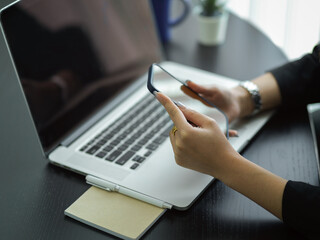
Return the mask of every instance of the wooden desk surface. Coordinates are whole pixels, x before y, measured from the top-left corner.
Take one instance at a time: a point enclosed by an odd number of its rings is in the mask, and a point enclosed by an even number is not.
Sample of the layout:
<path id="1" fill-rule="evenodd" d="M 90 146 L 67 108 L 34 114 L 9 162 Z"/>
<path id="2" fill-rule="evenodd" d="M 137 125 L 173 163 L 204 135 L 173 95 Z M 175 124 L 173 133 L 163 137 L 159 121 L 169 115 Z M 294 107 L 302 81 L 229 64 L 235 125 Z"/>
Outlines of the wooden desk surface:
<path id="1" fill-rule="evenodd" d="M 17 159 L 16 162 L 8 161 L 6 157 L 2 155 L 0 171 L 1 176 L 0 209 L 1 222 L 0 227 L 1 239 L 115 239 L 112 236 L 82 224 L 63 215 L 63 211 L 85 191 L 89 188 L 82 176 L 51 165 L 47 162 L 33 159 Z M 227 187 L 223 183 L 216 181 L 211 185 L 189 210 L 181 212 L 175 210 L 169 211 L 145 234 L 144 239 L 302 239 L 298 234 L 285 227 L 282 223 L 269 213 L 248 199 Z M 268 38 L 244 21 L 235 16 L 231 15 L 229 24 L 227 40 L 225 44 L 219 47 L 205 47 L 198 45 L 195 39 L 195 23 L 191 17 L 182 25 L 173 30 L 173 41 L 165 47 L 166 57 L 170 60 L 197 67 L 241 80 L 253 78 L 273 67 L 286 62 L 286 58 L 280 50 L 272 44 Z M 277 113 L 258 134 L 242 153 L 247 158 L 267 169 L 287 179 L 299 180 L 315 184 L 319 184 L 316 161 L 311 134 L 306 111 L 302 110 L 296 113 Z"/>

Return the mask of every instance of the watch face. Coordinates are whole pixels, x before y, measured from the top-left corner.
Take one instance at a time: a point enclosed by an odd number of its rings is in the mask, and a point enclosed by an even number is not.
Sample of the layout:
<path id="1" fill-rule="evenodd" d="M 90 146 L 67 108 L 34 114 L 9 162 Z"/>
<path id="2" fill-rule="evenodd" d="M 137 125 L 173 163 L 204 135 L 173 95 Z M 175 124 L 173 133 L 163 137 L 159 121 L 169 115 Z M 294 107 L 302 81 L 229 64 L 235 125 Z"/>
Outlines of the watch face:
<path id="1" fill-rule="evenodd" d="M 249 92 L 254 91 L 259 91 L 257 86 L 255 86 L 257 85 L 249 81 L 248 81 L 244 83 L 244 85 L 247 89 Z"/>
<path id="2" fill-rule="evenodd" d="M 257 86 L 257 85 L 250 81 L 246 81 L 246 82 L 240 84 L 240 86 L 241 86 L 249 92 L 254 103 L 255 109 L 253 113 L 251 114 L 253 115 L 257 113 L 261 110 L 262 103 L 261 102 L 261 98 L 260 94 L 259 89 Z"/>

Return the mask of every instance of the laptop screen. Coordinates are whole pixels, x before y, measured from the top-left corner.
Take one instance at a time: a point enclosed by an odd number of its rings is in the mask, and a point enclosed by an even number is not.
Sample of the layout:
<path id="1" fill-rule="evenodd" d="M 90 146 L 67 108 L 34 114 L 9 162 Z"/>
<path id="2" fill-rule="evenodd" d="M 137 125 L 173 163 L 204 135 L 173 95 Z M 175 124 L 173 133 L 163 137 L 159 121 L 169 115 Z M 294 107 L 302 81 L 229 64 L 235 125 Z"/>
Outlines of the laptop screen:
<path id="1" fill-rule="evenodd" d="M 156 32 L 154 28 L 152 15 L 148 1 L 106 0 L 24 0 L 3 11 L 1 17 L 2 24 L 15 65 L 32 115 L 43 146 L 45 150 L 51 147 L 87 119 L 120 91 L 139 76 L 146 72 L 150 64 L 160 59 L 160 50 Z"/>

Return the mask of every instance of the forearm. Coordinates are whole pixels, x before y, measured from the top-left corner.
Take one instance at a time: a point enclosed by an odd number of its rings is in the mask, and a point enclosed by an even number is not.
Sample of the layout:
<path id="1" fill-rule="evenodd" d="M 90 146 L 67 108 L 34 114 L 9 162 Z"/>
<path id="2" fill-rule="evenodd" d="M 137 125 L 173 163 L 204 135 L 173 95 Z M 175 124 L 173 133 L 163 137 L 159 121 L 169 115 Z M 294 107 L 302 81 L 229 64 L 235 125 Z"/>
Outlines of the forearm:
<path id="1" fill-rule="evenodd" d="M 281 104 L 281 96 L 278 84 L 274 77 L 271 73 L 267 73 L 252 80 L 258 87 L 260 92 L 262 105 L 262 110 L 273 109 Z M 248 91 L 238 85 L 237 87 L 233 88 L 232 91 L 238 102 L 240 106 L 240 113 L 239 117 L 244 117 L 249 115 L 253 112 L 254 108 L 254 104 Z"/>
<path id="2" fill-rule="evenodd" d="M 305 107 L 306 104 L 312 103 L 320 101 L 320 97 L 319 93 L 320 87 L 320 44 L 314 48 L 312 53 L 304 55 L 303 57 L 297 60 L 288 63 L 271 70 L 270 71 L 277 81 L 281 94 L 281 105 L 285 107 L 286 109 L 291 108 L 296 109 L 299 107 Z"/>
<path id="3" fill-rule="evenodd" d="M 267 210 L 277 217 L 282 220 L 282 199 L 284 190 L 287 180 L 275 175 L 259 166 L 238 155 L 238 156 L 232 158 L 226 165 L 226 169 L 225 173 L 221 175 L 219 179 L 223 182 L 228 186 L 249 198 Z"/>
<path id="4" fill-rule="evenodd" d="M 320 101 L 319 91 L 320 87 L 320 83 L 319 79 L 320 73 L 320 45 L 317 45 L 313 50 L 313 52 L 304 56 L 300 59 L 281 66 L 257 78 L 252 80 L 258 87 L 260 91 L 262 106 L 262 110 L 274 108 L 280 105 L 288 107 L 292 107 L 303 106 L 307 104 Z M 243 117 L 251 114 L 254 110 L 254 106 L 249 93 L 241 87 L 237 87 L 232 90 L 240 105 L 240 112 L 239 117 Z"/>

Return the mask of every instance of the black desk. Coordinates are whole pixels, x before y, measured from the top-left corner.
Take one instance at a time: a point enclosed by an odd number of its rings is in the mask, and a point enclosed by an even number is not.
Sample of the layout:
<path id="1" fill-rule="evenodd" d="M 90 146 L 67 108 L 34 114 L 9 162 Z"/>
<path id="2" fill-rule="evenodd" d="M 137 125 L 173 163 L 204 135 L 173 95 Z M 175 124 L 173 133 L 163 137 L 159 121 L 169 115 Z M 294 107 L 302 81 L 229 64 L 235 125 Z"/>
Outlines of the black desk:
<path id="1" fill-rule="evenodd" d="M 94 229 L 64 216 L 63 211 L 90 187 L 85 182 L 84 177 L 52 165 L 45 161 L 30 159 L 17 159 L 15 163 L 7 161 L 5 156 L 1 156 L 0 174 L 9 173 L 6 181 L 1 182 L 0 203 L 0 233 L 1 239 L 114 239 L 110 235 Z M 300 239 L 299 235 L 285 227 L 282 223 L 269 213 L 238 193 L 230 189 L 220 182 L 216 180 L 188 211 L 181 212 L 176 210 L 168 211 L 145 235 L 144 239 Z M 286 58 L 279 49 L 272 44 L 270 40 L 250 25 L 234 16 L 230 16 L 227 41 L 223 46 L 210 48 L 197 45 L 195 38 L 195 25 L 191 17 L 173 32 L 173 41 L 164 48 L 168 59 L 214 72 L 238 79 L 250 79 L 261 74 L 266 70 L 285 62 Z M 306 111 L 302 110 L 297 114 L 276 114 L 267 124 L 242 153 L 245 157 L 279 175 L 285 178 L 304 181 L 313 184 L 318 184 L 318 177 L 312 139 Z"/>

